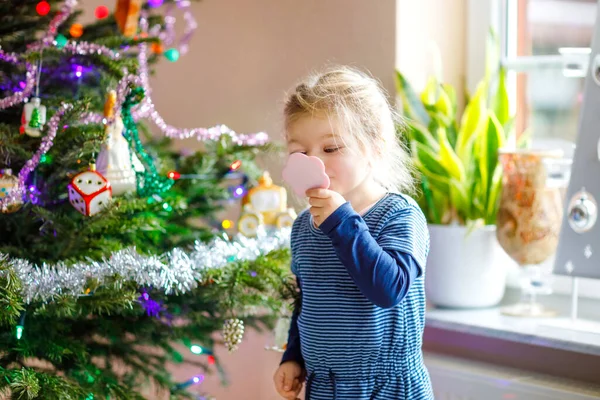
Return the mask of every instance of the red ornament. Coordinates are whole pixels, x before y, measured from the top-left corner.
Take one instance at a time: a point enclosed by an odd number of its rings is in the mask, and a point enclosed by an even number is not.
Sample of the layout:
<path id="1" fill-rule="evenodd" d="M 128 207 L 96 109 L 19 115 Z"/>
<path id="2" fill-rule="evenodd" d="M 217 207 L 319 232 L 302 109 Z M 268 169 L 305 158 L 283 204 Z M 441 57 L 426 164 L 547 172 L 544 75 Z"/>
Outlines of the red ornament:
<path id="1" fill-rule="evenodd" d="M 98 6 L 95 10 L 95 17 L 98 19 L 103 19 L 109 16 L 109 11 L 107 7 L 103 5 L 102 6 Z"/>
<path id="2" fill-rule="evenodd" d="M 79 212 L 84 215 L 89 216 L 95 215 L 108 205 L 112 198 L 112 189 L 110 183 L 99 173 L 95 171 L 95 166 L 92 166 L 89 171 L 82 172 L 74 176 L 68 186 L 69 198 L 70 202 L 75 208 Z"/>
<path id="3" fill-rule="evenodd" d="M 210 365 L 214 365 L 215 363 L 215 357 L 211 355 L 207 357 L 208 361 L 208 362 Z"/>
<path id="4" fill-rule="evenodd" d="M 25 134 L 25 124 L 27 123 L 26 119 L 25 112 L 23 112 L 21 118 L 21 125 L 19 129 L 20 134 Z"/>
<path id="5" fill-rule="evenodd" d="M 181 174 L 176 171 L 171 171 L 166 175 L 171 179 L 176 180 L 180 179 L 181 175 Z"/>
<path id="6" fill-rule="evenodd" d="M 48 14 L 49 13 L 51 8 L 50 4 L 46 1 L 40 1 L 36 6 L 36 11 L 40 16 L 44 16 Z"/>

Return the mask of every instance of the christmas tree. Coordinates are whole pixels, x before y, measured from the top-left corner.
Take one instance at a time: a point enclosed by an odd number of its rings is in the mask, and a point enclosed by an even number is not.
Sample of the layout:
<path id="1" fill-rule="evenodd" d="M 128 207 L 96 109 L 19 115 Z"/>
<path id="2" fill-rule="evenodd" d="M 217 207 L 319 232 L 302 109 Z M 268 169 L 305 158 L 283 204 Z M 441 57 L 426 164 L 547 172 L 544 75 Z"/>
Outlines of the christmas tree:
<path id="1" fill-rule="evenodd" d="M 263 327 L 293 293 L 293 284 L 288 274 L 287 231 L 280 229 L 251 238 L 226 236 L 214 214 L 246 191 L 246 186 L 261 175 L 253 160 L 266 144 L 266 134 L 237 134 L 226 127 L 179 129 L 168 124 L 154 107 L 148 78 L 154 62 L 174 62 L 185 54 L 195 24 L 187 2 L 118 0 L 114 14 L 105 7 L 96 8 L 96 22 L 86 26 L 76 23 L 80 14 L 75 0 L 57 2 L 18 0 L 0 3 L 0 170 L 0 341 L 0 399 L 143 399 L 153 390 L 162 393 L 159 398 L 193 398 L 189 386 L 203 381 L 203 374 L 221 370 L 212 350 L 221 340 L 232 351 L 241 342 L 244 326 Z M 172 151 L 172 140 L 196 136 L 203 144 L 201 151 L 186 155 Z M 170 362 L 189 362 L 190 380 L 176 383 L 165 366 Z M 176 39 L 171 5 L 183 11 L 186 28 L 183 37 Z M 190 350 L 189 355 L 177 350 L 183 342 Z"/>

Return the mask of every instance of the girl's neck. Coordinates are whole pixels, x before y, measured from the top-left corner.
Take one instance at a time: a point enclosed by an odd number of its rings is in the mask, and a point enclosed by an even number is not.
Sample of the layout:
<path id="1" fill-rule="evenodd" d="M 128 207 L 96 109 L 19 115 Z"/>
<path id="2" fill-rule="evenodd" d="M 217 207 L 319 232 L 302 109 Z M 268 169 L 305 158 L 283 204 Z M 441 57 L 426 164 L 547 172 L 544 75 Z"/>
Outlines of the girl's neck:
<path id="1" fill-rule="evenodd" d="M 355 211 L 360 212 L 372 205 L 385 196 L 387 192 L 382 186 L 372 179 L 368 178 L 344 196 L 347 201 L 349 201 Z"/>

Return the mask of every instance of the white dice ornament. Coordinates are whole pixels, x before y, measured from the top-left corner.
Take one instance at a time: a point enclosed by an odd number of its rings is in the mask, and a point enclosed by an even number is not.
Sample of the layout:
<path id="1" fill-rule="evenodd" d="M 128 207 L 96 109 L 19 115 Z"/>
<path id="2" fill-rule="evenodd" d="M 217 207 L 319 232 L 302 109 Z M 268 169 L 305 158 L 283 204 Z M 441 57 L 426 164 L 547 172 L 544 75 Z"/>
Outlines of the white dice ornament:
<path id="1" fill-rule="evenodd" d="M 108 180 L 95 170 L 95 166 L 93 164 L 88 171 L 82 172 L 73 177 L 68 187 L 69 199 L 74 208 L 82 214 L 88 216 L 92 216 L 103 210 L 110 202 L 112 198 L 112 189 Z"/>

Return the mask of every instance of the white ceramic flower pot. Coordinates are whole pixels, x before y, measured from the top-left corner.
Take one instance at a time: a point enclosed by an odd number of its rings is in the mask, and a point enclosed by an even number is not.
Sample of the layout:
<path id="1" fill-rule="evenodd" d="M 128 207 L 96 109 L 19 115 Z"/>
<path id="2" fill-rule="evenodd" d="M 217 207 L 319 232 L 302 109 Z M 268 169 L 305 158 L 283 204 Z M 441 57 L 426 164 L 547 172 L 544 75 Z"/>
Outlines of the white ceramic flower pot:
<path id="1" fill-rule="evenodd" d="M 495 306 L 502 298 L 505 291 L 507 268 L 510 259 L 497 242 L 495 226 L 488 226 L 476 229 L 467 235 L 467 228 L 463 226 L 429 225 L 431 240 L 430 251 L 427 263 L 425 280 L 427 300 L 437 306 L 453 308 L 477 308 Z"/>

